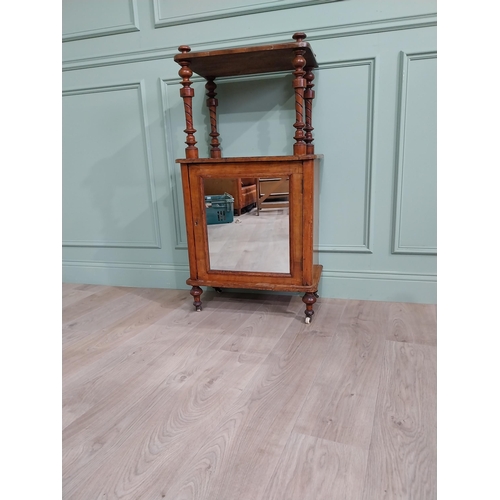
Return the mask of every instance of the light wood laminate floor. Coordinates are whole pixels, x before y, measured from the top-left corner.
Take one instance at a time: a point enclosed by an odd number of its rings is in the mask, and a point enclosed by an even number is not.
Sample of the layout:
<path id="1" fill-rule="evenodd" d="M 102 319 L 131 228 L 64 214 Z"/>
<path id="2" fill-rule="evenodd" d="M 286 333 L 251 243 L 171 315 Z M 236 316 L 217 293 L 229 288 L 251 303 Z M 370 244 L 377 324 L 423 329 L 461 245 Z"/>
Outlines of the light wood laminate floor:
<path id="1" fill-rule="evenodd" d="M 68 500 L 190 500 L 377 500 L 386 499 L 431 500 L 436 499 L 436 306 L 430 305 L 327 299 L 318 299 L 312 324 L 305 325 L 301 296 L 290 296 L 204 292 L 202 312 L 195 312 L 188 290 L 147 289 L 63 284 L 63 499 Z"/>

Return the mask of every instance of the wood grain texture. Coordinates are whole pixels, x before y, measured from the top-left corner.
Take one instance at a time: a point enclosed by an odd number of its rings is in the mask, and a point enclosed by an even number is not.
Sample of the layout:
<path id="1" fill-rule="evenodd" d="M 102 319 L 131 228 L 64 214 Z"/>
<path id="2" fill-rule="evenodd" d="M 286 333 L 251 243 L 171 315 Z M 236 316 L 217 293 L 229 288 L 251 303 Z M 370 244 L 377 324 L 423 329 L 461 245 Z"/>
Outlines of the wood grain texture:
<path id="1" fill-rule="evenodd" d="M 72 327 L 71 322 L 97 308 L 102 306 L 108 302 L 127 294 L 126 293 L 125 289 L 114 287 L 102 287 L 84 299 L 69 305 L 62 310 L 62 318 L 63 324 L 68 324 Z"/>
<path id="2" fill-rule="evenodd" d="M 303 304 L 300 296 L 205 292 L 208 307 L 201 313 L 194 312 L 187 290 L 118 289 L 93 286 L 81 291 L 91 294 L 69 305 L 85 329 L 63 328 L 63 361 L 63 499 L 68 500 L 132 500 L 143 499 L 256 500 L 405 499 L 434 500 L 436 484 L 435 439 L 435 331 L 435 307 L 319 298 L 315 318 L 309 326 L 303 323 Z M 63 287 L 63 296 L 75 297 L 76 286 Z M 410 337 L 423 343 L 409 343 Z M 128 303 L 131 313 L 121 307 Z M 81 308 L 72 307 L 85 300 Z"/>
<path id="3" fill-rule="evenodd" d="M 351 301 L 343 316 L 343 322 L 344 326 L 355 330 L 368 329 L 382 338 L 389 340 L 431 345 L 436 346 L 437 323 L 436 318 L 436 305 L 430 304 L 401 303 L 393 302 Z"/>
<path id="4" fill-rule="evenodd" d="M 80 465 L 85 458 L 84 466 L 78 469 L 78 476 L 68 477 L 64 484 L 64 490 L 74 498 L 99 498 L 103 495 L 110 497 L 138 498 L 142 490 L 150 484 L 157 484 L 159 477 L 166 477 L 166 471 L 161 468 L 164 461 L 168 462 L 171 476 L 175 470 L 173 464 L 182 460 L 182 456 L 193 451 L 193 439 L 197 440 L 213 422 L 218 420 L 230 404 L 241 392 L 240 385 L 249 379 L 258 366 L 259 358 L 249 359 L 244 355 L 220 351 L 206 351 L 200 356 L 196 356 L 196 344 L 201 339 L 193 337 L 184 340 L 188 343 L 180 351 L 181 355 L 175 364 L 167 363 L 169 368 L 165 374 L 165 367 L 157 366 L 153 389 L 152 380 L 148 381 L 149 391 L 127 398 L 127 405 L 121 402 L 119 415 L 109 414 L 112 419 L 112 426 L 107 421 L 107 432 L 94 435 L 92 440 L 84 441 L 82 453 L 78 457 Z M 91 446 L 85 444 L 89 442 L 97 445 L 98 457 Z M 109 463 L 113 464 L 113 474 L 109 474 Z M 81 491 L 80 486 L 82 479 L 86 489 Z"/>
<path id="5" fill-rule="evenodd" d="M 148 326 L 153 324 L 173 310 L 178 308 L 185 300 L 185 294 L 180 291 L 161 290 L 157 295 L 160 301 L 150 300 L 137 310 L 133 310 L 132 314 L 119 317 L 115 322 L 104 328 L 89 332 L 85 331 L 80 335 L 67 336 L 70 340 L 65 349 L 65 358 L 67 362 L 63 370 L 63 377 L 68 375 L 79 366 L 78 359 L 84 359 L 86 367 L 91 362 L 134 336 Z"/>
<path id="6" fill-rule="evenodd" d="M 293 70 L 293 50 L 299 48 L 303 49 L 308 65 L 314 67 L 318 66 L 313 52 L 309 43 L 301 41 L 276 44 L 206 51 L 176 54 L 173 59 L 180 64 L 184 61 L 188 61 L 194 72 L 205 77 L 216 77 Z M 181 47 L 178 48 L 182 52 Z"/>
<path id="7" fill-rule="evenodd" d="M 388 341 L 385 345 L 385 354 L 383 370 L 381 377 L 369 455 L 363 499 L 433 500 L 437 498 L 436 485 L 436 350 L 430 346 Z"/>
<path id="8" fill-rule="evenodd" d="M 236 328 L 234 332 L 219 349 L 235 352 L 241 352 L 268 355 L 277 343 L 285 329 L 295 320 L 297 305 L 294 310 L 284 313 L 284 307 L 290 301 L 290 297 L 283 297 L 275 296 L 273 300 L 257 306 L 256 312 L 246 321 L 240 326 Z"/>
<path id="9" fill-rule="evenodd" d="M 129 293 L 124 294 L 108 302 L 105 307 L 94 307 L 88 312 L 68 322 L 63 322 L 63 329 L 69 332 L 73 330 L 90 332 L 98 329 L 107 327 L 118 321 L 120 321 L 125 317 L 131 315 L 144 306 L 148 304 L 148 299 Z M 73 339 L 70 332 L 66 339 L 67 340 Z M 88 297 L 89 300 L 93 298 L 95 294 Z M 88 299 L 84 299 L 74 305 L 76 305 Z"/>
<path id="10" fill-rule="evenodd" d="M 359 448 L 320 438 L 308 436 L 293 432 L 290 437 L 263 497 L 267 500 L 344 499 L 354 500 L 362 497 L 363 483 L 358 480 L 364 476 L 368 452 Z"/>
<path id="11" fill-rule="evenodd" d="M 203 345 L 197 349 L 206 351 L 216 339 L 221 339 L 226 331 L 222 328 L 210 329 L 210 316 L 216 313 L 219 321 L 224 318 L 224 314 L 217 311 L 218 307 L 224 305 L 224 301 L 220 300 L 213 306 L 208 314 L 192 316 L 189 301 L 184 300 L 183 304 L 168 315 L 168 320 L 162 321 L 164 318 L 136 333 L 134 337 L 117 345 L 100 356 L 89 355 L 86 363 L 84 357 L 78 357 L 78 352 L 63 365 L 64 378 L 63 383 L 63 423 L 65 427 L 101 402 L 106 406 L 109 402 L 110 395 L 115 391 L 123 395 L 123 388 L 126 383 L 126 392 L 139 385 L 138 394 L 141 394 L 143 378 L 147 376 L 144 372 L 146 366 L 148 370 L 156 363 L 162 363 L 161 356 L 166 356 L 168 360 L 171 353 L 183 345 L 184 337 L 196 328 L 199 333 L 201 323 L 208 323 L 207 334 L 202 339 Z M 253 314 L 250 304 L 246 306 L 247 316 Z M 239 322 L 245 316 L 244 312 L 235 316 Z M 70 353 L 74 355 L 74 350 L 70 349 Z"/>
<path id="12" fill-rule="evenodd" d="M 62 283 L 62 287 L 61 287 L 63 295 L 63 296 L 73 289 L 81 285 L 77 283 Z"/>
<path id="13" fill-rule="evenodd" d="M 300 405 L 319 367 L 307 359 L 321 358 L 330 339 L 320 334 L 312 335 L 303 331 L 305 326 L 301 324 L 294 334 L 282 338 L 262 367 L 224 417 L 206 438 L 202 439 L 198 450 L 185 465 L 185 469 L 173 484 L 164 484 L 165 499 L 189 498 L 246 499 L 264 498 L 263 493 L 288 439 Z"/>
<path id="14" fill-rule="evenodd" d="M 368 450 L 370 442 L 380 373 L 383 361 L 384 341 L 370 331 L 360 332 L 347 329 L 341 324 L 333 338 L 328 354 L 319 371 L 303 406 L 294 428 L 296 432 L 355 446 Z"/>
<path id="15" fill-rule="evenodd" d="M 85 298 L 92 294 L 92 292 L 78 290 L 74 288 L 67 288 L 63 290 L 62 305 L 63 310 L 68 307 L 68 306 Z"/>

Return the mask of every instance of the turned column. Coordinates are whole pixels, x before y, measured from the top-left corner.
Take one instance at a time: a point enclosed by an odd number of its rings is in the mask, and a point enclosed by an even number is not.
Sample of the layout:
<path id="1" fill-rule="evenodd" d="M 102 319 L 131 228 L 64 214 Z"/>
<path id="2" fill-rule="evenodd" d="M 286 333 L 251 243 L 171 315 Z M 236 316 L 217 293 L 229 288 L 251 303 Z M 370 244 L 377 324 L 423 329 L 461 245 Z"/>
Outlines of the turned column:
<path id="1" fill-rule="evenodd" d="M 306 67 L 305 69 L 306 73 L 305 76 L 307 84 L 306 85 L 306 89 L 304 93 L 305 105 L 305 113 L 306 117 L 304 130 L 305 132 L 306 154 L 314 154 L 313 136 L 312 132 L 314 129 L 312 126 L 312 102 L 315 96 L 315 92 L 312 88 L 314 87 L 313 80 L 314 80 L 313 67 Z"/>
<path id="2" fill-rule="evenodd" d="M 206 94 L 208 98 L 206 104 L 209 110 L 211 131 L 209 135 L 210 135 L 211 139 L 211 143 L 210 158 L 221 158 L 221 153 L 220 144 L 218 138 L 220 134 L 218 133 L 217 128 L 217 124 L 216 109 L 218 105 L 218 100 L 214 97 L 217 95 L 215 91 L 217 86 L 214 81 L 216 79 L 212 77 L 207 77 L 207 82 L 205 86 L 207 92 Z"/>
<path id="3" fill-rule="evenodd" d="M 192 107 L 192 99 L 194 96 L 194 89 L 191 88 L 191 83 L 190 78 L 193 73 L 189 66 L 189 60 L 181 60 L 177 62 L 181 65 L 178 75 L 182 78 L 181 85 L 183 86 L 180 90 L 180 94 L 184 102 L 184 106 L 186 122 L 186 129 L 183 131 L 187 134 L 186 145 L 187 143 L 186 154 L 187 159 L 198 158 L 198 148 L 195 146 L 196 142 L 194 134 L 197 131 L 193 128 Z M 184 45 L 177 48 L 182 54 L 186 54 L 192 50 L 189 46 Z"/>
<path id="4" fill-rule="evenodd" d="M 293 65 L 295 69 L 294 74 L 293 86 L 295 90 L 295 99 L 296 121 L 294 125 L 296 130 L 294 138 L 296 142 L 293 151 L 294 155 L 302 155 L 306 154 L 306 146 L 304 130 L 305 125 L 304 120 L 304 94 L 306 86 L 306 83 L 304 67 L 306 63 L 304 56 L 306 52 L 302 47 L 294 49 L 295 56 L 293 60 Z M 306 37 L 305 33 L 300 32 L 293 35 L 292 38 L 299 43 L 303 41 Z"/>

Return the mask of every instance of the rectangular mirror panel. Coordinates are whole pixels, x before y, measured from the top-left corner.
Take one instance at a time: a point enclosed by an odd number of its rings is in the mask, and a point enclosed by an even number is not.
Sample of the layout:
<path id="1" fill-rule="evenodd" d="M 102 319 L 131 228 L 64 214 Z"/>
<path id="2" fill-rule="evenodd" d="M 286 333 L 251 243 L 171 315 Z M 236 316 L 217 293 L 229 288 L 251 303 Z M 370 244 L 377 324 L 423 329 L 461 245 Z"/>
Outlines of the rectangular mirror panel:
<path id="1" fill-rule="evenodd" d="M 266 178 L 204 178 L 205 222 L 207 227 L 210 270 L 283 273 L 290 274 L 290 263 L 289 176 Z"/>

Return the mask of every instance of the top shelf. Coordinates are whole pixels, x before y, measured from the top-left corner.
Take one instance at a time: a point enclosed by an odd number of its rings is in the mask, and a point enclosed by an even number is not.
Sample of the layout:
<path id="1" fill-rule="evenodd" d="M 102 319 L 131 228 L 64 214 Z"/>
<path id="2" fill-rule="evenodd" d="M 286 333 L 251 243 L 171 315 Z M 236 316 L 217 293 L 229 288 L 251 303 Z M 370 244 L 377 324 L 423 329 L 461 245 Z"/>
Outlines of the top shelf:
<path id="1" fill-rule="evenodd" d="M 294 50 L 301 48 L 305 50 L 306 65 L 314 68 L 318 67 L 317 61 L 309 43 L 302 40 L 305 36 L 299 37 L 301 33 L 294 35 L 295 42 L 217 50 L 194 52 L 187 46 L 178 47 L 181 53 L 174 56 L 175 62 L 188 61 L 190 69 L 195 73 L 206 78 L 211 78 L 285 71 L 294 69 L 293 60 L 295 56 Z"/>

